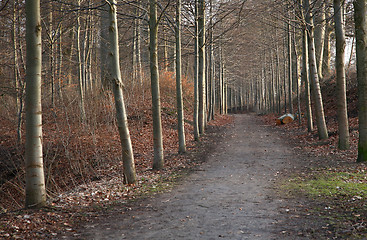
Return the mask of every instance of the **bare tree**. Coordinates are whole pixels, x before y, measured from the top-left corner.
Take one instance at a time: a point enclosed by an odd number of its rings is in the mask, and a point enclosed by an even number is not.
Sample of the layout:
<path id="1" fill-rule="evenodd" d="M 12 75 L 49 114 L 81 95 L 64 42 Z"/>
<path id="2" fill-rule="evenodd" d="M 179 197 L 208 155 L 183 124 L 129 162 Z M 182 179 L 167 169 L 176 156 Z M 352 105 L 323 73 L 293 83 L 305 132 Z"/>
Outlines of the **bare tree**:
<path id="1" fill-rule="evenodd" d="M 133 153 L 127 119 L 122 89 L 122 80 L 120 68 L 119 54 L 118 35 L 118 28 L 116 14 L 116 0 L 109 0 L 108 3 L 110 8 L 109 13 L 109 29 L 110 47 L 109 58 L 110 56 L 111 72 L 110 79 L 112 82 L 115 99 L 116 113 L 117 121 L 121 144 L 122 150 L 122 154 L 124 173 L 125 180 L 128 184 L 132 184 L 136 182 L 135 164 L 134 161 Z"/>
<path id="2" fill-rule="evenodd" d="M 314 35 L 314 30 L 312 12 L 311 14 L 309 0 L 304 0 L 304 5 L 306 13 L 306 18 L 308 38 L 309 65 L 310 69 L 310 77 L 312 82 L 313 90 L 313 94 L 315 102 L 315 106 L 316 120 L 319 138 L 322 139 L 328 139 L 328 133 L 324 113 L 322 98 L 317 67 L 315 50 Z"/>
<path id="3" fill-rule="evenodd" d="M 42 57 L 41 30 L 40 1 L 38 0 L 26 0 L 26 40 L 27 44 L 26 53 L 27 51 L 26 60 L 26 127 L 25 160 L 26 182 L 26 195 L 25 206 L 28 208 L 41 207 L 46 204 L 46 194 L 43 164 L 42 137 L 42 119 L 41 96 L 41 79 Z"/>
<path id="4" fill-rule="evenodd" d="M 185 153 L 186 151 L 185 133 L 184 126 L 184 116 L 183 107 L 182 86 L 182 82 L 181 78 L 182 73 L 181 68 L 181 0 L 177 0 L 176 5 L 176 24 L 175 28 L 176 46 L 176 90 L 177 106 L 178 128 L 179 149 L 179 153 Z"/>
<path id="5" fill-rule="evenodd" d="M 205 84 L 206 80 L 205 75 L 205 42 L 206 44 L 205 35 L 205 0 L 198 0 L 198 37 L 198 52 L 199 57 L 198 76 L 199 99 L 199 116 L 198 114 L 199 122 L 199 131 L 201 135 L 205 132 L 206 120 L 206 89 Z"/>
<path id="6" fill-rule="evenodd" d="M 149 27 L 150 41 L 149 45 L 150 53 L 150 62 L 151 84 L 152 101 L 153 123 L 153 136 L 154 152 L 153 169 L 160 169 L 164 167 L 163 144 L 162 132 L 161 115 L 160 95 L 159 84 L 159 76 L 158 53 L 158 25 L 159 23 L 157 17 L 157 0 L 150 0 L 149 23 Z"/>
<path id="7" fill-rule="evenodd" d="M 344 58 L 345 56 L 345 44 L 346 46 L 345 37 L 343 19 L 343 5 L 340 0 L 334 0 L 334 13 L 335 27 L 336 49 L 336 64 L 335 62 L 336 70 L 337 94 L 337 107 L 339 139 L 338 148 L 344 150 L 349 148 L 349 130 L 347 109 L 346 92 L 345 62 Z"/>
<path id="8" fill-rule="evenodd" d="M 366 14 L 367 8 L 367 0 L 354 0 L 354 7 L 355 11 L 354 16 L 355 26 L 356 44 L 357 66 L 358 92 L 358 105 L 359 111 L 358 115 L 359 119 L 359 132 L 358 153 L 357 162 L 363 162 L 367 161 L 367 96 L 367 65 L 366 67 L 367 59 L 367 18 Z"/>

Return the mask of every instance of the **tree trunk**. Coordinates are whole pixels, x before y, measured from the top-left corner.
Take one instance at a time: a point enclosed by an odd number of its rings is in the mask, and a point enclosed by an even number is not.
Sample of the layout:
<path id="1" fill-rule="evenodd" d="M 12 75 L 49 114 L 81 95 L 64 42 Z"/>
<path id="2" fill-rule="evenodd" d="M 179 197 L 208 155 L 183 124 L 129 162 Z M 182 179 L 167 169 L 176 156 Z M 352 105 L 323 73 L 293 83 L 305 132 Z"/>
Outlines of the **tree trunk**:
<path id="1" fill-rule="evenodd" d="M 287 111 L 287 59 L 286 61 L 287 57 L 286 51 L 285 49 L 287 44 L 286 37 L 287 36 L 284 36 L 283 43 L 283 61 L 284 73 L 283 84 L 284 102 L 284 112 L 286 115 Z"/>
<path id="2" fill-rule="evenodd" d="M 195 39 L 194 48 L 194 63 L 195 61 L 194 68 L 194 111 L 193 115 L 194 131 L 194 137 L 196 141 L 198 141 L 200 136 L 199 129 L 199 95 L 198 80 L 199 82 L 198 75 L 199 63 L 198 46 L 199 42 L 198 41 L 198 17 L 197 19 L 198 13 L 198 5 L 197 0 L 195 0 L 195 36 L 194 41 Z"/>
<path id="3" fill-rule="evenodd" d="M 315 7 L 314 6 L 314 10 L 318 12 L 318 14 L 315 14 L 315 21 L 316 26 L 314 28 L 314 39 L 315 45 L 316 63 L 318 75 L 318 78 L 321 80 L 323 77 L 322 73 L 323 53 L 324 47 L 325 27 L 325 3 L 323 0 L 320 5 L 321 6 Z"/>
<path id="4" fill-rule="evenodd" d="M 116 0 L 109 0 L 108 3 L 110 8 L 109 11 L 109 25 L 110 51 L 108 55 L 110 59 L 111 69 L 110 79 L 112 82 L 114 95 L 115 99 L 116 113 L 117 122 L 120 138 L 122 150 L 123 170 L 126 183 L 130 184 L 134 184 L 136 180 L 135 166 L 131 141 L 129 132 L 126 112 L 124 102 L 122 87 L 123 86 L 120 68 L 119 57 L 118 32 L 118 28 L 116 14 Z"/>
<path id="5" fill-rule="evenodd" d="M 14 76 L 14 80 L 15 96 L 16 104 L 17 126 L 17 140 L 19 144 L 21 143 L 22 133 L 22 122 L 23 100 L 23 87 L 21 83 L 20 73 L 18 64 L 18 60 L 17 33 L 17 25 L 16 27 L 17 19 L 17 10 L 16 8 L 19 2 L 15 0 L 13 3 L 13 23 L 12 27 L 13 47 L 13 59 L 14 67 L 13 72 Z"/>
<path id="6" fill-rule="evenodd" d="M 181 0 L 177 0 L 176 7 L 176 26 L 175 30 L 176 44 L 176 90 L 177 106 L 178 128 L 179 147 L 178 152 L 181 153 L 185 153 L 186 151 L 185 135 L 184 124 L 183 98 L 182 96 L 181 63 L 181 7 Z"/>
<path id="7" fill-rule="evenodd" d="M 222 54 L 222 47 L 220 44 L 219 49 L 219 82 L 218 87 L 219 85 L 218 93 L 218 97 L 219 111 L 222 116 L 224 114 L 223 103 L 223 83 L 222 66 L 223 57 Z"/>
<path id="8" fill-rule="evenodd" d="M 301 124 L 301 101 L 300 80 L 301 75 L 300 74 L 300 57 L 298 51 L 296 39 L 296 30 L 294 27 L 293 41 L 293 45 L 295 60 L 295 65 L 296 75 L 295 73 L 296 79 L 296 88 L 297 100 L 297 104 L 298 120 L 300 126 Z"/>
<path id="9" fill-rule="evenodd" d="M 100 12 L 100 60 L 101 80 L 100 78 L 102 88 L 108 90 L 112 88 L 111 81 L 107 80 L 109 79 L 108 73 L 109 75 L 110 70 L 108 64 L 108 49 L 110 48 L 108 39 L 109 31 L 108 33 L 109 19 L 109 9 L 108 5 L 104 5 L 101 11 Z"/>
<path id="10" fill-rule="evenodd" d="M 345 63 L 344 56 L 345 58 L 345 45 L 346 45 L 342 14 L 343 12 L 343 5 L 340 0 L 334 0 L 334 15 L 335 27 L 336 49 L 336 71 L 337 93 L 337 108 L 339 140 L 338 147 L 343 150 L 349 149 L 349 135 L 348 116 L 347 111 L 346 88 Z"/>
<path id="11" fill-rule="evenodd" d="M 358 90 L 358 105 L 359 111 L 358 115 L 359 119 L 359 134 L 358 151 L 358 155 L 357 162 L 363 162 L 367 161 L 367 17 L 367 0 L 354 0 L 354 7 L 355 11 L 354 16 L 355 27 L 356 43 L 357 68 Z"/>
<path id="12" fill-rule="evenodd" d="M 83 122 L 86 120 L 86 116 L 84 100 L 84 96 L 83 77 L 83 68 L 81 52 L 80 33 L 80 14 L 78 11 L 77 14 L 76 39 L 77 43 L 76 44 L 77 50 L 78 78 L 78 85 L 80 100 L 80 109 L 81 121 Z M 77 4 L 80 8 L 80 0 L 77 0 Z"/>
<path id="13" fill-rule="evenodd" d="M 42 140 L 42 119 L 41 96 L 41 79 L 42 57 L 41 27 L 40 10 L 40 0 L 26 0 L 26 40 L 27 44 L 26 65 L 27 63 L 26 72 L 26 136 L 25 151 L 26 193 L 25 208 L 43 207 L 46 203 L 46 195 L 43 163 Z"/>
<path id="14" fill-rule="evenodd" d="M 290 20 L 289 20 L 287 26 L 288 39 L 287 37 L 288 42 L 287 47 L 288 45 L 288 93 L 289 111 L 291 113 L 293 113 L 293 82 L 292 63 L 292 36 L 291 25 Z M 288 18 L 289 18 L 289 14 L 288 13 Z"/>
<path id="15" fill-rule="evenodd" d="M 318 74 L 317 70 L 316 59 L 314 39 L 313 21 L 312 16 L 309 10 L 309 0 L 304 0 L 306 13 L 307 11 L 306 18 L 306 22 L 308 25 L 308 50 L 309 58 L 310 76 L 313 88 L 313 93 L 315 105 L 316 121 L 318 129 L 318 134 L 320 139 L 328 139 L 328 132 L 326 126 L 322 98 L 321 91 Z"/>
<path id="16" fill-rule="evenodd" d="M 329 76 L 331 72 L 331 63 L 330 65 L 331 59 L 331 48 L 330 43 L 331 39 L 331 35 L 333 31 L 332 25 L 329 20 L 325 24 L 325 32 L 324 41 L 323 60 L 323 67 L 322 65 L 323 76 Z M 325 15 L 326 19 L 330 19 L 331 15 L 330 11 L 326 10 L 326 11 Z M 328 2 L 330 0 L 326 1 Z"/>
<path id="17" fill-rule="evenodd" d="M 302 39 L 303 48 L 302 71 L 302 81 L 304 82 L 305 90 L 306 107 L 307 117 L 307 122 L 308 132 L 312 132 L 313 130 L 313 121 L 311 103 L 311 95 L 309 77 L 309 68 L 308 61 L 309 63 L 308 54 L 308 44 L 307 29 L 303 30 L 303 41 Z"/>
<path id="18" fill-rule="evenodd" d="M 205 0 L 198 0 L 198 26 L 199 46 L 198 50 L 199 54 L 199 62 L 198 77 L 199 99 L 199 133 L 202 134 L 204 133 L 206 124 L 206 89 L 205 84 L 206 86 L 205 67 L 205 43 L 206 45 L 205 38 Z"/>
<path id="19" fill-rule="evenodd" d="M 150 0 L 149 24 L 150 44 L 149 42 L 150 56 L 150 62 L 151 84 L 152 103 L 153 125 L 153 138 L 154 152 L 153 169 L 160 169 L 164 167 L 163 144 L 162 134 L 161 113 L 160 97 L 159 82 L 159 77 L 158 54 L 158 32 L 157 9 L 157 0 Z"/>
<path id="20" fill-rule="evenodd" d="M 140 20 L 138 16 L 139 16 L 140 12 L 139 6 L 140 2 L 137 2 L 138 6 L 135 10 L 135 14 L 136 18 L 134 19 L 133 40 L 133 50 L 132 54 L 133 68 L 133 77 L 134 83 L 138 83 L 140 86 L 142 83 L 142 65 L 141 61 L 140 40 Z"/>

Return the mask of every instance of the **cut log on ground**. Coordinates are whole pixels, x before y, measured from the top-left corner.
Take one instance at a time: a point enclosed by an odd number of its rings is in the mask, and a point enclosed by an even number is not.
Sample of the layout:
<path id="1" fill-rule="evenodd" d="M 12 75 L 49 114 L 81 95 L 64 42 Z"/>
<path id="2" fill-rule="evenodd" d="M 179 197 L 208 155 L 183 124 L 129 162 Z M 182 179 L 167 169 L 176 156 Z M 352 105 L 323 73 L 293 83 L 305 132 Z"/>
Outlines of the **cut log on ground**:
<path id="1" fill-rule="evenodd" d="M 286 124 L 294 121 L 294 115 L 292 114 L 287 114 L 283 115 L 277 119 L 276 118 L 276 123 L 277 125 Z"/>

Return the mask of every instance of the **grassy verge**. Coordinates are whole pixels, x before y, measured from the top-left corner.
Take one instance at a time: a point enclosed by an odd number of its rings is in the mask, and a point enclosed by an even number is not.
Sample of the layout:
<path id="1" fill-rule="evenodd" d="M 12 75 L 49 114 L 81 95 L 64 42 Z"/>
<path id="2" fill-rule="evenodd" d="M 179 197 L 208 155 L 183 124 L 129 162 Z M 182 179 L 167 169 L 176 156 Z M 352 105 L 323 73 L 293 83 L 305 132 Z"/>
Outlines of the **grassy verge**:
<path id="1" fill-rule="evenodd" d="M 353 167 L 355 168 L 314 169 L 291 177 L 283 181 L 282 186 L 283 191 L 289 192 L 292 197 L 297 198 L 304 196 L 307 200 L 307 211 L 313 215 L 321 218 L 327 222 L 327 228 L 322 229 L 327 235 L 337 239 L 367 239 L 367 173 L 364 168 Z"/>

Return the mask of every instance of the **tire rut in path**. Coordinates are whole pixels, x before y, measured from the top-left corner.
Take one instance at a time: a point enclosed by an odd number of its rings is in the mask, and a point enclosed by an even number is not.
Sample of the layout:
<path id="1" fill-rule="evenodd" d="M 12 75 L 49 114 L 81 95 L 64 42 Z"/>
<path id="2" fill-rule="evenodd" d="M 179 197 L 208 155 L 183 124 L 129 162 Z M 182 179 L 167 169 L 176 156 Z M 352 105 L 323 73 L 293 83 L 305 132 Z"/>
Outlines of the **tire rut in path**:
<path id="1" fill-rule="evenodd" d="M 201 239 L 279 239 L 279 232 L 274 225 L 282 218 L 278 212 L 282 204 L 282 200 L 274 196 L 273 185 L 276 176 L 281 169 L 288 168 L 293 156 L 291 148 L 287 147 L 274 132 L 257 122 L 257 117 L 250 114 L 234 115 L 235 122 L 234 126 L 228 129 L 224 137 L 201 167 L 201 171 L 192 173 L 170 192 L 159 195 L 142 203 L 146 206 L 134 209 L 126 214 L 110 216 L 93 224 L 86 225 L 81 239 Z"/>

